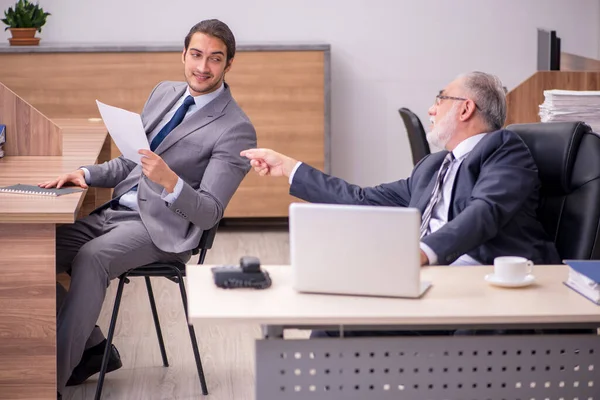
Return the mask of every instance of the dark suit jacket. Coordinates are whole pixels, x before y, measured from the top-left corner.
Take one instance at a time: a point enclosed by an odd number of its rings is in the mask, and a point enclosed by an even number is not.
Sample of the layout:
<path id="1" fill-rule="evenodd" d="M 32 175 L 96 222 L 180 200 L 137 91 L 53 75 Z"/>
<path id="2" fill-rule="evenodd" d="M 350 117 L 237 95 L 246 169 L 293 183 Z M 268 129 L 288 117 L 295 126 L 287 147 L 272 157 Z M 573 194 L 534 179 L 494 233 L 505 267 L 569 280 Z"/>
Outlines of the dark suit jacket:
<path id="1" fill-rule="evenodd" d="M 537 218 L 540 184 L 537 167 L 526 145 L 515 133 L 507 130 L 500 130 L 486 135 L 465 158 L 459 168 L 454 185 L 447 223 L 437 231 L 421 239 L 438 255 L 438 264 L 450 264 L 463 254 L 467 254 L 483 264 L 493 264 L 494 257 L 510 255 L 526 257 L 535 263 L 557 264 L 561 261 L 556 249 Z M 442 151 L 427 156 L 417 164 L 409 178 L 373 187 L 363 188 L 325 174 L 305 164 L 297 168 L 290 190 L 290 194 L 307 201 L 321 203 L 415 207 L 423 213 L 431 196 L 436 176 L 447 151 Z"/>

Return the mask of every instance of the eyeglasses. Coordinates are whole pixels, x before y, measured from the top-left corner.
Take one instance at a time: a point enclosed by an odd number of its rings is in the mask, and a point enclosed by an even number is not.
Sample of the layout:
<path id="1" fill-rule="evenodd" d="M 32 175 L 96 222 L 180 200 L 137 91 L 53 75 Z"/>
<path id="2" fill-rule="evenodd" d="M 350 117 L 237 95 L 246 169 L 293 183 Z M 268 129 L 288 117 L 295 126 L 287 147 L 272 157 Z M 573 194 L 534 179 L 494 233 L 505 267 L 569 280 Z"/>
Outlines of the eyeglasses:
<path id="1" fill-rule="evenodd" d="M 439 106 L 441 102 L 441 100 L 445 100 L 446 99 L 450 100 L 465 101 L 469 100 L 468 98 L 456 97 L 452 96 L 448 96 L 440 94 L 439 94 L 435 96 L 437 97 L 436 98 L 435 102 L 436 106 Z M 477 104 L 473 101 L 473 104 L 474 102 L 476 108 L 481 111 L 481 110 Z"/>

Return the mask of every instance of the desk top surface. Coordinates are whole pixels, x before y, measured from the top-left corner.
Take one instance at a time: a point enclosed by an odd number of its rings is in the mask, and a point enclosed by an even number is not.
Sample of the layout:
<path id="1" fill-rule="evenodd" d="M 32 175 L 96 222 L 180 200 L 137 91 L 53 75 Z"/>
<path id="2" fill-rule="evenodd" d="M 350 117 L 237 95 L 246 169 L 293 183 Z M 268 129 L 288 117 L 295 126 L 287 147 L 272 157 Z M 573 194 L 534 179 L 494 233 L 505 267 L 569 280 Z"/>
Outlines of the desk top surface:
<path id="1" fill-rule="evenodd" d="M 271 288 L 265 290 L 245 289 L 220 289 L 214 285 L 210 267 L 205 265 L 187 265 L 187 277 L 190 320 L 195 324 L 224 323 L 255 323 L 277 325 L 356 325 L 373 324 L 430 325 L 554 323 L 600 322 L 600 307 L 562 284 L 568 274 L 568 267 L 563 265 L 534 266 L 535 283 L 529 287 L 506 289 L 492 286 L 484 281 L 484 276 L 492 271 L 492 266 L 460 267 L 436 266 L 422 268 L 422 279 L 432 281 L 433 285 L 421 299 L 380 298 L 372 297 L 298 293 L 292 288 L 292 271 L 290 266 L 264 266 L 269 272 L 273 282 Z"/>
<path id="2" fill-rule="evenodd" d="M 63 156 L 10 156 L 0 159 L 0 186 L 4 186 L 16 184 L 34 184 L 55 178 L 61 174 L 74 170 L 83 165 L 95 164 L 107 135 L 107 131 L 102 121 L 81 119 L 57 119 L 52 120 L 63 129 Z M 0 193 L 0 223 L 70 223 L 74 221 L 85 193 L 81 192 L 57 197 Z"/>

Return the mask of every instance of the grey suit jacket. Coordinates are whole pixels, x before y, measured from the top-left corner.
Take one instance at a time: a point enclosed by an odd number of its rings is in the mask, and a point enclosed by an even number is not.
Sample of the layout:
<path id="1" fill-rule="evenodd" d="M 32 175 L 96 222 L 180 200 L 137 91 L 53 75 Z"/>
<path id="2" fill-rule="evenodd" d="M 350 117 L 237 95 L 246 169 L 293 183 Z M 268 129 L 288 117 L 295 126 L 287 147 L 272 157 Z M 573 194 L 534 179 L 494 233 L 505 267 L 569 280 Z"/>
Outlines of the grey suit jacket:
<path id="1" fill-rule="evenodd" d="M 537 218 L 540 184 L 537 167 L 527 147 L 516 133 L 505 130 L 500 130 L 486 135 L 467 156 L 460 165 L 454 184 L 447 223 L 437 231 L 425 237 L 421 240 L 436 253 L 440 264 L 450 264 L 463 254 L 467 254 L 483 264 L 493 264 L 494 257 L 509 255 L 526 257 L 536 263 L 558 264 L 560 260 L 557 250 Z M 290 194 L 310 202 L 415 207 L 423 213 L 431 197 L 437 174 L 447 150 L 426 156 L 415 167 L 409 178 L 365 189 L 326 175 L 303 163 L 295 173 L 290 190 Z"/>
<path id="2" fill-rule="evenodd" d="M 183 189 L 175 202 L 169 205 L 161 197 L 163 187 L 151 181 L 143 175 L 141 166 L 121 156 L 102 164 L 86 166 L 90 173 L 90 186 L 115 188 L 113 198 L 119 197 L 136 185 L 140 216 L 155 245 L 165 252 L 181 253 L 196 247 L 204 230 L 210 229 L 222 218 L 225 208 L 250 168 L 249 160 L 240 156 L 241 150 L 256 147 L 256 133 L 250 121 L 232 97 L 227 84 L 224 91 L 215 99 L 192 115 L 171 131 L 155 151 L 184 182 Z M 187 83 L 166 81 L 158 84 L 149 96 L 141 115 L 145 130 L 148 135 L 186 90 Z M 99 208 L 105 208 L 108 203 Z"/>

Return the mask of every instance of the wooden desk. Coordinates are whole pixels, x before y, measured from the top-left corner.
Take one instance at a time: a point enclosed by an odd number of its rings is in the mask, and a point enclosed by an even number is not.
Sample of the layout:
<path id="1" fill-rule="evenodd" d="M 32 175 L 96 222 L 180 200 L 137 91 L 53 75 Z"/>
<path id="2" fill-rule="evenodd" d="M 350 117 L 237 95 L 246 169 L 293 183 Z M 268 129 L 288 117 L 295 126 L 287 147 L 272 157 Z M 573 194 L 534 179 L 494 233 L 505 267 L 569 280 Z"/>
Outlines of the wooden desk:
<path id="1" fill-rule="evenodd" d="M 492 271 L 492 267 L 455 267 L 439 266 L 423 268 L 422 279 L 433 282 L 433 287 L 420 299 L 386 298 L 298 293 L 292 287 L 291 266 L 266 266 L 273 281 L 272 287 L 266 290 L 241 289 L 227 290 L 217 288 L 213 283 L 210 269 L 205 266 L 188 265 L 187 270 L 190 321 L 194 324 L 237 323 L 255 323 L 275 325 L 330 325 L 394 325 L 417 326 L 504 324 L 585 323 L 593 322 L 600 326 L 600 308 L 562 284 L 568 274 L 568 266 L 534 266 L 535 283 L 530 287 L 518 289 L 495 288 L 484 281 L 484 276 Z"/>
<path id="2" fill-rule="evenodd" d="M 0 399 L 56 399 L 56 368 L 55 229 L 57 224 L 74 222 L 84 203 L 85 192 L 53 198 L 0 193 Z M 34 184 L 50 179 L 84 165 L 93 164 L 107 152 L 107 134 L 103 123 L 84 120 L 55 120 L 63 129 L 63 156 L 17 157 L 6 157 L 0 160 L 0 187 L 17 183 Z M 90 190 L 92 201 L 96 201 L 96 193 Z"/>
<path id="3" fill-rule="evenodd" d="M 597 355 L 600 351 L 600 337 L 593 334 L 571 335 L 509 335 L 361 337 L 285 340 L 277 333 L 288 327 L 348 329 L 390 330 L 478 328 L 599 327 L 600 323 L 600 308 L 561 283 L 567 276 L 567 266 L 534 266 L 536 283 L 528 288 L 508 289 L 491 286 L 483 280 L 492 267 L 425 267 L 421 276 L 434 284 L 422 299 L 378 298 L 296 293 L 292 287 L 291 267 L 287 266 L 266 267 L 273 281 L 272 287 L 266 290 L 243 289 L 229 290 L 215 288 L 209 266 L 188 265 L 187 269 L 189 312 L 190 322 L 194 324 L 239 323 L 267 323 L 268 338 L 256 341 L 256 399 L 265 400 L 307 399 L 314 400 L 337 399 L 471 399 L 596 398 L 600 384 L 600 370 L 597 366 Z"/>

